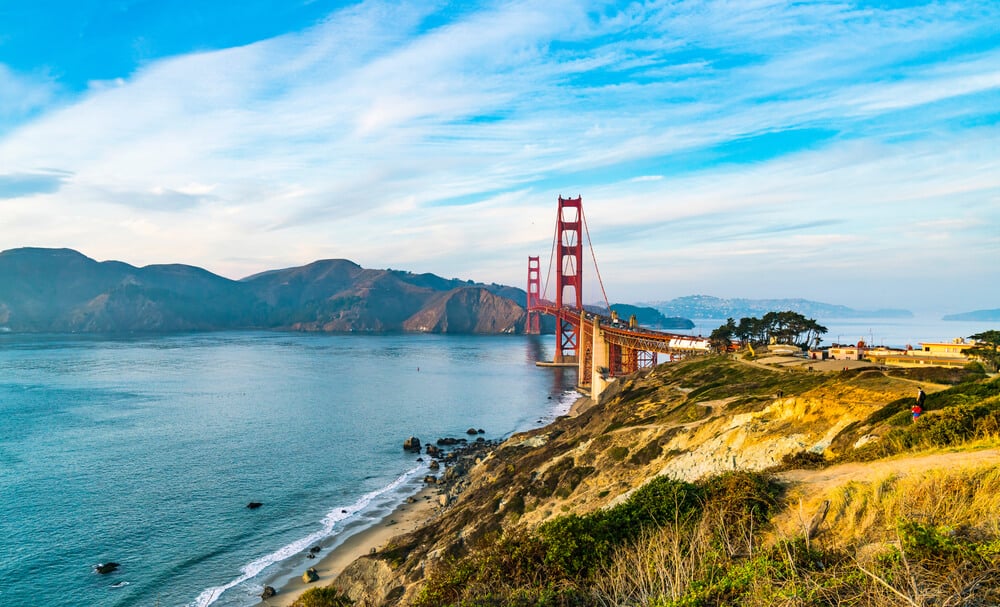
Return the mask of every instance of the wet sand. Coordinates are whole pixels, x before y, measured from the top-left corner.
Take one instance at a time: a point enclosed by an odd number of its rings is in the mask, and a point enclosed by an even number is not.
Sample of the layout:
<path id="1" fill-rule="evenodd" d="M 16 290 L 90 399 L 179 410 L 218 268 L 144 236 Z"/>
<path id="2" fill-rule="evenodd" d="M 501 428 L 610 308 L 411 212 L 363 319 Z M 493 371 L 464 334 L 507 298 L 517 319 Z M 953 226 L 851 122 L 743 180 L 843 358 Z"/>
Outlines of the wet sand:
<path id="1" fill-rule="evenodd" d="M 303 566 L 298 576 L 285 585 L 277 588 L 278 594 L 271 598 L 260 602 L 259 606 L 276 607 L 288 607 L 304 592 L 310 588 L 331 585 L 335 578 L 354 560 L 371 552 L 373 548 L 379 550 L 385 547 L 394 536 L 419 528 L 429 521 L 439 509 L 438 497 L 439 489 L 435 487 L 426 487 L 414 496 L 416 501 L 412 503 L 404 502 L 380 522 L 351 536 L 342 543 L 314 562 Z M 319 577 L 317 581 L 307 584 L 302 581 L 301 574 L 310 566 L 315 567 Z"/>

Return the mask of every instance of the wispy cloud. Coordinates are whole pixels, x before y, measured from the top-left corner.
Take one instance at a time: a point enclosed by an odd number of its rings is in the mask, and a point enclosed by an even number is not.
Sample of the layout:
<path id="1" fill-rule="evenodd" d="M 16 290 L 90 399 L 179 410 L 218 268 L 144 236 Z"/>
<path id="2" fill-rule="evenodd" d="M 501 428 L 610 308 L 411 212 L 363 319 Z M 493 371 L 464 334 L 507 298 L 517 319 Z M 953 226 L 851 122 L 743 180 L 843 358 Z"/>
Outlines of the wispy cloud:
<path id="1" fill-rule="evenodd" d="M 942 2 L 890 10 L 852 3 L 732 2 L 695 1 L 613 8 L 580 0 L 485 4 L 454 13 L 426 3 L 365 2 L 338 11 L 312 28 L 238 47 L 178 56 L 150 63 L 128 78 L 96 82 L 75 101 L 54 103 L 50 85 L 35 83 L 35 100 L 16 110 L 17 128 L 0 129 L 1 215 L 35 228 L 0 234 L 2 248 L 57 239 L 92 255 L 147 263 L 183 260 L 234 276 L 323 257 L 349 257 L 361 263 L 522 284 L 523 256 L 548 251 L 556 195 L 583 194 L 602 261 L 625 299 L 656 299 L 667 287 L 648 278 L 681 259 L 670 294 L 751 287 L 746 275 L 760 272 L 755 289 L 794 290 L 803 282 L 783 284 L 779 276 L 821 277 L 838 288 L 852 280 L 874 280 L 874 271 L 849 269 L 877 255 L 882 271 L 910 276 L 919 258 L 925 271 L 947 275 L 957 262 L 992 273 L 984 261 L 969 260 L 968 247 L 988 247 L 999 221 L 1000 157 L 996 154 L 1000 53 L 989 27 L 1000 20 L 996 3 Z M 934 257 L 915 252 L 902 227 L 943 222 L 959 208 L 965 221 L 947 227 L 952 248 L 934 245 Z M 18 199 L 29 194 L 51 219 L 41 231 Z M 34 189 L 12 181 L 35 175 Z M 73 179 L 39 171 L 55 166 Z M 0 68 L 0 86 L 15 78 Z M 986 287 L 981 298 L 1000 298 Z"/>
<path id="2" fill-rule="evenodd" d="M 39 171 L 37 172 L 30 172 L 7 174 L 0 174 L 0 199 L 28 198 L 40 194 L 50 194 L 58 191 L 71 174 L 64 171 Z"/>
<path id="3" fill-rule="evenodd" d="M 57 87 L 50 77 L 43 75 L 32 75 L 18 74 L 4 64 L 0 62 L 0 137 L 11 127 L 40 109 L 53 102 L 56 97 Z"/>

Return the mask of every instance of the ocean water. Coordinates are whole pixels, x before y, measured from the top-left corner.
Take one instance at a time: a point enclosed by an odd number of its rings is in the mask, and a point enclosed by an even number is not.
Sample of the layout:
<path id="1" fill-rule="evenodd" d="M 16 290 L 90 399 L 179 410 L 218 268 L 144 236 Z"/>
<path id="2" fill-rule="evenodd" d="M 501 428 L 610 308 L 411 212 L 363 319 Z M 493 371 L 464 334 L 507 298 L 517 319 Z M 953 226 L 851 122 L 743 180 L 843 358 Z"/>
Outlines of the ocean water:
<path id="1" fill-rule="evenodd" d="M 414 434 L 426 442 L 442 436 L 463 436 L 468 427 L 484 428 L 488 439 L 544 424 L 565 411 L 575 397 L 573 371 L 535 368 L 534 361 L 551 357 L 552 336 L 324 335 L 248 332 L 126 338 L 0 334 L 0 599 L 2 605 L 174 606 L 253 606 L 264 583 L 279 584 L 306 567 L 305 551 L 318 543 L 327 551 L 352 531 L 373 524 L 419 487 L 426 465 L 401 450 L 402 439 Z M 117 573 L 98 575 L 92 566 L 109 560 L 122 564 Z M 265 504 L 255 511 L 244 507 L 252 500 Z"/>

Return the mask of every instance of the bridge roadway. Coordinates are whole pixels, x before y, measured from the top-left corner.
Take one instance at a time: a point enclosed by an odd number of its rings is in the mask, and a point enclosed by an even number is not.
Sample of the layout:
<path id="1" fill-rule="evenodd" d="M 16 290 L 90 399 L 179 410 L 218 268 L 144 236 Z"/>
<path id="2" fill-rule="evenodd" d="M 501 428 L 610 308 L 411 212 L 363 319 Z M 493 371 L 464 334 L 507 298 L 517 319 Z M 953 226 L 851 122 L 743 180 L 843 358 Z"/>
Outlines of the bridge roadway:
<path id="1" fill-rule="evenodd" d="M 614 378 L 636 372 L 640 369 L 655 366 L 658 354 L 666 354 L 670 360 L 689 355 L 706 353 L 711 349 L 707 338 L 655 331 L 638 327 L 633 321 L 623 323 L 618 319 L 566 306 L 559 307 L 553 302 L 539 299 L 531 305 L 530 310 L 554 316 L 558 323 L 567 323 L 573 326 L 576 342 L 563 344 L 557 348 L 554 364 L 562 366 L 578 366 L 578 387 L 591 395 L 596 400 Z M 575 355 L 568 356 L 561 352 L 562 346 L 573 347 Z"/>

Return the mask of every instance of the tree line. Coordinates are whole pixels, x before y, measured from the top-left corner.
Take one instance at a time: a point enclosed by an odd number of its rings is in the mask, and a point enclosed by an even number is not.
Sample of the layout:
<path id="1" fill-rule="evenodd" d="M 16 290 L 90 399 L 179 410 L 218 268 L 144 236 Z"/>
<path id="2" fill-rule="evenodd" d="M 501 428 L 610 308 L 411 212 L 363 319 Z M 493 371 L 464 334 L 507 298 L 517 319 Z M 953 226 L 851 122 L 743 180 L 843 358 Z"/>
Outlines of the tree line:
<path id="1" fill-rule="evenodd" d="M 710 341 L 717 350 L 724 351 L 730 347 L 733 342 L 738 342 L 741 347 L 773 343 L 794 345 L 804 349 L 812 345 L 818 345 L 821 336 L 829 330 L 817 322 L 793 311 L 773 312 L 765 313 L 762 318 L 744 317 L 737 322 L 732 318 L 711 333 Z"/>
<path id="2" fill-rule="evenodd" d="M 965 355 L 971 358 L 978 358 L 991 367 L 994 373 L 1000 371 L 1000 330 L 989 330 L 969 336 L 976 344 L 976 346 L 965 351 Z"/>

